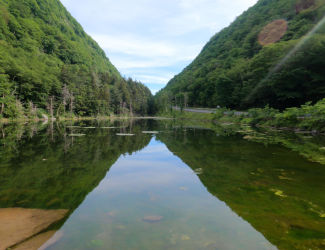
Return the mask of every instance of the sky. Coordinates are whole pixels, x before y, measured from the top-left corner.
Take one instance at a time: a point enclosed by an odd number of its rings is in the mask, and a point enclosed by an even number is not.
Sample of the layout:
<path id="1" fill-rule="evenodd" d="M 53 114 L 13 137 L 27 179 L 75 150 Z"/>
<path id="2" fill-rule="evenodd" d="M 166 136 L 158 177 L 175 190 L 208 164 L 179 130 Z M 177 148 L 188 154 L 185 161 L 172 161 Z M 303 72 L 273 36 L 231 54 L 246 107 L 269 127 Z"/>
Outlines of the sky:
<path id="1" fill-rule="evenodd" d="M 257 2 L 256 0 L 135 0 L 61 0 L 70 13 L 74 16 L 84 29 L 104 50 L 107 56 L 124 77 L 130 77 L 143 83 L 154 93 L 164 87 L 173 76 L 181 72 L 199 53 L 212 36 L 231 23 L 239 15 Z"/>

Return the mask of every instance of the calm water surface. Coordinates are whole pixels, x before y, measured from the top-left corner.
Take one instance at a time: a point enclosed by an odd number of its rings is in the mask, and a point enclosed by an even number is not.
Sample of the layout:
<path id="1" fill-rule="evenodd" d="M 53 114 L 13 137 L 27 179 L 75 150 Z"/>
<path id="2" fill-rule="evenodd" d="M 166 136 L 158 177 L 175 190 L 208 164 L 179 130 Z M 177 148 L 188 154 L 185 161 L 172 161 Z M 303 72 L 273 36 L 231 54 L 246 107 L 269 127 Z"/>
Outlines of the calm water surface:
<path id="1" fill-rule="evenodd" d="M 43 249 L 223 249 L 325 249 L 325 166 L 307 161 L 297 153 L 278 145 L 265 145 L 244 140 L 240 135 L 223 135 L 212 130 L 176 125 L 169 121 L 157 121 L 145 120 L 132 122 L 98 123 L 59 124 L 51 126 L 33 127 L 3 127 L 2 148 L 0 170 L 1 185 L 0 190 L 0 209 L 21 207 L 46 210 L 66 209 L 70 211 L 65 218 L 48 229 L 56 232 L 50 241 L 44 240 Z M 159 133 L 148 133 L 143 131 L 156 131 Z M 130 136 L 117 134 L 135 134 Z"/>

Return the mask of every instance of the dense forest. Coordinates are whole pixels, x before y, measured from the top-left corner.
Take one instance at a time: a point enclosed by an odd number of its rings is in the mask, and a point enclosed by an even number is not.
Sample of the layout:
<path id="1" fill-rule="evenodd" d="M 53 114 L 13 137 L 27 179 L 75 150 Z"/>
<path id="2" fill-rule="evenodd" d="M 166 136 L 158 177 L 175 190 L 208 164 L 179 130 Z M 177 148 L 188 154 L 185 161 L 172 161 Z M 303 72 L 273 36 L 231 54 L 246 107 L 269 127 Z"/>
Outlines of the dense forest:
<path id="1" fill-rule="evenodd" d="M 65 116 L 69 115 L 90 116 L 129 113 L 147 114 L 149 108 L 148 104 L 152 97 L 149 89 L 142 84 L 131 79 L 124 79 L 110 62 L 103 51 L 93 39 L 86 34 L 80 25 L 67 11 L 59 0 L 0 0 L 0 117 L 9 118 L 15 118 L 23 116 L 40 116 L 45 113 L 52 116 Z"/>
<path id="2" fill-rule="evenodd" d="M 195 60 L 178 75 L 173 78 L 164 89 L 157 94 L 156 101 L 160 109 L 169 104 L 214 107 L 220 106 L 235 109 L 245 109 L 255 107 L 263 107 L 268 105 L 274 108 L 282 109 L 301 105 L 309 101 L 315 102 L 325 97 L 325 75 L 323 70 L 325 66 L 325 27 L 324 23 L 325 5 L 325 0 L 259 0 L 257 4 L 238 17 L 231 25 L 212 37 Z"/>

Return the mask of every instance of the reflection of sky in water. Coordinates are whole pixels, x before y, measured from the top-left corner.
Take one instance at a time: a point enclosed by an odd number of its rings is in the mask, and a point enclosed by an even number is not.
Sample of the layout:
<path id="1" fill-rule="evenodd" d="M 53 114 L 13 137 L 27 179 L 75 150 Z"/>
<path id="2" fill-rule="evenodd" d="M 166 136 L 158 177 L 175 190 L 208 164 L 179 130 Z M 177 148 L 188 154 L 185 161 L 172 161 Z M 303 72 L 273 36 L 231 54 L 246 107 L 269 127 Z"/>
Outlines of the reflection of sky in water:
<path id="1" fill-rule="evenodd" d="M 265 240 L 263 236 L 228 208 L 225 203 L 218 200 L 208 192 L 192 169 L 171 153 L 164 144 L 152 139 L 149 145 L 140 152 L 131 155 L 123 156 L 112 166 L 107 175 L 100 184 L 85 200 L 71 216 L 62 228 L 64 238 L 50 249 L 191 249 L 272 249 L 271 245 Z M 151 223 L 143 221 L 144 216 L 162 216 L 162 221 Z"/>
<path id="2" fill-rule="evenodd" d="M 164 185 L 172 185 L 180 181 L 187 181 L 189 185 L 192 183 L 193 175 L 193 171 L 184 164 L 180 159 L 173 157 L 165 145 L 158 142 L 159 141 L 152 140 L 148 146 L 143 151 L 133 154 L 132 157 L 121 157 L 117 163 L 113 165 L 105 178 L 101 183 L 94 193 L 111 192 L 115 191 L 120 192 L 120 191 L 127 192 L 136 192 L 150 188 L 157 187 Z"/>

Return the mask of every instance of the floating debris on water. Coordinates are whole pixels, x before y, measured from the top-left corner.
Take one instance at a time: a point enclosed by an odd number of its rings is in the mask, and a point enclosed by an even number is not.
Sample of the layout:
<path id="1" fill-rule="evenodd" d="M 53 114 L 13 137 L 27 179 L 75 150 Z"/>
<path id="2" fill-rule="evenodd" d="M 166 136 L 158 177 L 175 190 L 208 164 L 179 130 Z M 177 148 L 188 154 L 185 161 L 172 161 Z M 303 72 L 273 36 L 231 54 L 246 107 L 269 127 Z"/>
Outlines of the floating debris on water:
<path id="1" fill-rule="evenodd" d="M 96 129 L 96 127 L 82 127 L 80 128 L 87 129 Z"/>
<path id="2" fill-rule="evenodd" d="M 73 137 L 81 137 L 87 135 L 85 134 L 71 134 L 68 136 Z"/>
<path id="3" fill-rule="evenodd" d="M 67 126 L 67 128 L 82 128 L 79 126 Z"/>
<path id="4" fill-rule="evenodd" d="M 183 191 L 187 191 L 189 189 L 186 187 L 180 187 L 179 189 Z"/>
<path id="5" fill-rule="evenodd" d="M 144 222 L 153 223 L 160 222 L 163 218 L 163 216 L 151 215 L 150 216 L 146 216 L 142 219 Z"/>
<path id="6" fill-rule="evenodd" d="M 120 133 L 116 133 L 117 136 L 134 136 L 134 134 L 128 134 Z"/>
<path id="7" fill-rule="evenodd" d="M 142 133 L 147 134 L 157 134 L 160 132 L 158 131 L 142 131 Z"/>
<path id="8" fill-rule="evenodd" d="M 198 168 L 194 170 L 194 173 L 198 175 L 202 174 L 203 173 L 203 169 L 202 168 Z"/>
<path id="9" fill-rule="evenodd" d="M 117 127 L 101 127 L 101 129 L 117 129 Z"/>

